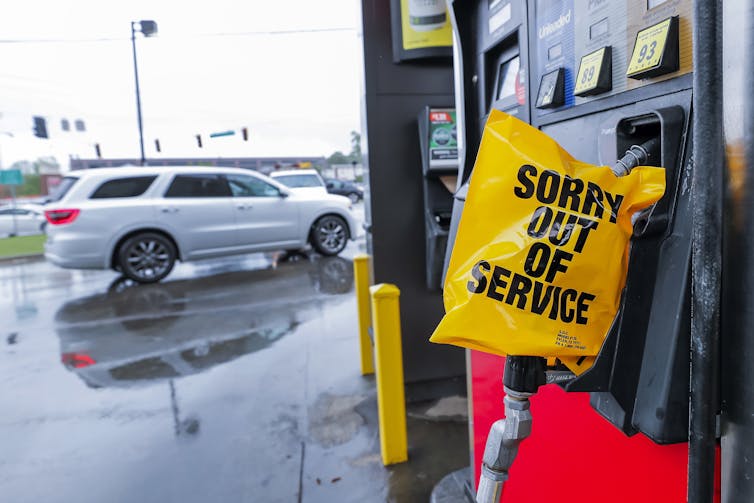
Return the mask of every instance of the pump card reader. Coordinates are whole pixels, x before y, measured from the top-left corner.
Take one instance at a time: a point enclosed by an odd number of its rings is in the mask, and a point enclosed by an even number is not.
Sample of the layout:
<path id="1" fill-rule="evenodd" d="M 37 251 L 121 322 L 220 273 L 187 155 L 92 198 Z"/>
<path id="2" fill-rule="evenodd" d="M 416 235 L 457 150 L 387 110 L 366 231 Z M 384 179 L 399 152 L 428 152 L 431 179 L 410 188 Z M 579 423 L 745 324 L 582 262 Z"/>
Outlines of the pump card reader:
<path id="1" fill-rule="evenodd" d="M 553 71 L 543 75 L 541 79 L 536 102 L 536 108 L 544 109 L 545 108 L 555 108 L 564 105 L 564 96 L 565 72 L 564 68 L 560 67 Z"/>
<path id="2" fill-rule="evenodd" d="M 634 79 L 641 79 L 654 77 L 679 70 L 679 16 L 673 16 L 649 27 L 643 29 L 638 32 L 632 54 L 627 71 L 627 77 Z"/>
<path id="3" fill-rule="evenodd" d="M 611 46 L 606 46 L 583 56 L 581 59 L 577 76 L 574 92 L 575 96 L 586 96 L 600 94 L 612 90 L 612 61 Z"/>

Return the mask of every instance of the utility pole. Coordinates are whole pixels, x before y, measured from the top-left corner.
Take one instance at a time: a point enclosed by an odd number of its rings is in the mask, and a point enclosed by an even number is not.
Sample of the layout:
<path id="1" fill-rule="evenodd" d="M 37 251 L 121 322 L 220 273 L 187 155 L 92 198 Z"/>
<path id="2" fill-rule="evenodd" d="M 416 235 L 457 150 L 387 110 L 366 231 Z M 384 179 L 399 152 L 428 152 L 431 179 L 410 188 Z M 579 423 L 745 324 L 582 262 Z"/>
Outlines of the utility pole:
<path id="1" fill-rule="evenodd" d="M 133 57 L 136 99 L 140 149 L 140 166 L 146 165 L 146 161 L 144 147 L 142 114 L 141 107 L 140 88 L 138 72 L 137 57 L 135 39 L 135 32 L 140 31 L 146 38 L 153 35 L 158 32 L 156 22 L 149 20 L 143 20 L 138 22 L 131 21 L 131 36 Z M 139 26 L 138 31 L 136 28 L 137 23 Z"/>

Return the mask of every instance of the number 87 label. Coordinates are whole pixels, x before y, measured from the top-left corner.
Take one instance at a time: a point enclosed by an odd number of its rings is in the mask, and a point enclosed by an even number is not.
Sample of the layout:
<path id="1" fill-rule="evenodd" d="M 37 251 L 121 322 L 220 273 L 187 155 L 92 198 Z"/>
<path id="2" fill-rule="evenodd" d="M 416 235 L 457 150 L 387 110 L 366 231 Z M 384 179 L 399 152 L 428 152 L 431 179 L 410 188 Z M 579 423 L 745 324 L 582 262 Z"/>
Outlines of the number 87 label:
<path id="1" fill-rule="evenodd" d="M 629 77 L 654 68 L 661 64 L 664 51 L 673 18 L 669 18 L 661 22 L 638 32 L 633 51 L 627 71 Z"/>

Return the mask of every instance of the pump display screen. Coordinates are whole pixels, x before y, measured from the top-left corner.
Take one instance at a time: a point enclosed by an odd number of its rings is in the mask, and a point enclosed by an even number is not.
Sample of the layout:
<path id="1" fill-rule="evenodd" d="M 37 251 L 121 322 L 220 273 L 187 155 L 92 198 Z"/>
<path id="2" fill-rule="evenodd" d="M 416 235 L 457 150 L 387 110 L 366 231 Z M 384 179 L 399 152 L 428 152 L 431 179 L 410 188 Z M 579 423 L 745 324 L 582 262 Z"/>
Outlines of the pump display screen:
<path id="1" fill-rule="evenodd" d="M 589 39 L 595 39 L 607 35 L 609 31 L 609 23 L 608 18 L 605 18 L 593 24 L 589 28 Z"/>
<path id="2" fill-rule="evenodd" d="M 520 60 L 519 55 L 513 58 L 500 65 L 498 77 L 498 83 L 496 96 L 496 100 L 499 100 L 510 97 L 515 95 L 516 91 L 516 83 L 520 66 Z"/>
<path id="3" fill-rule="evenodd" d="M 548 60 L 552 61 L 561 58 L 563 54 L 562 45 L 563 44 L 558 43 L 548 49 Z"/>

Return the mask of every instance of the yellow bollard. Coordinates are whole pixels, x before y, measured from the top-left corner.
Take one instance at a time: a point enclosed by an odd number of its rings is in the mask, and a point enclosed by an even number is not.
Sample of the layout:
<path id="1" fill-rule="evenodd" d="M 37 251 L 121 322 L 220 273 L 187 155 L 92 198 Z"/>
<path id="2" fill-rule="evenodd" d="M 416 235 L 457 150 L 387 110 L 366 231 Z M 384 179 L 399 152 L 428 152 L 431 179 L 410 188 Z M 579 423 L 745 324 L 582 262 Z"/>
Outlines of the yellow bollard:
<path id="1" fill-rule="evenodd" d="M 401 331 L 400 326 L 399 297 L 401 291 L 393 284 L 380 284 L 370 287 L 372 302 L 372 325 L 374 333 L 379 428 L 382 458 L 384 466 L 407 461 L 407 437 L 403 371 Z"/>
<path id="2" fill-rule="evenodd" d="M 355 286 L 357 301 L 361 365 L 361 371 L 362 375 L 367 375 L 374 374 L 374 363 L 372 343 L 369 333 L 369 329 L 371 325 L 370 300 L 369 288 L 371 284 L 370 273 L 370 256 L 365 254 L 359 254 L 353 259 L 354 269 Z"/>

